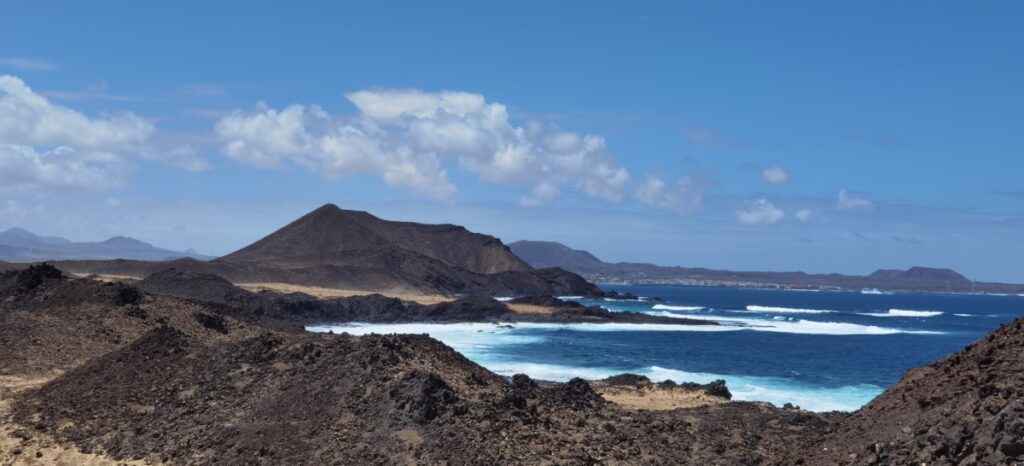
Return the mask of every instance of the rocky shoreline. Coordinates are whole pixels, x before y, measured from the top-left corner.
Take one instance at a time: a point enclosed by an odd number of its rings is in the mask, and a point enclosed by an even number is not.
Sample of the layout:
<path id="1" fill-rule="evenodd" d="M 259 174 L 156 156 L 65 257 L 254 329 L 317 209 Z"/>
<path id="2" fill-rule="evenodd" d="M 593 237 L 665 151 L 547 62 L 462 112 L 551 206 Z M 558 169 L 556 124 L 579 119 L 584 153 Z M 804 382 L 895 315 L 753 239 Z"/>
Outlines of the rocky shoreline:
<path id="1" fill-rule="evenodd" d="M 269 291 L 254 293 L 241 288 L 216 275 L 176 269 L 166 269 L 133 284 L 138 289 L 151 293 L 222 305 L 236 312 L 299 322 L 309 325 L 338 324 L 353 322 L 376 323 L 424 323 L 483 322 L 514 323 L 519 322 L 548 323 L 651 323 L 673 325 L 717 325 L 706 320 L 661 317 L 629 312 L 616 313 L 597 307 L 586 307 L 574 302 L 547 296 L 536 295 L 517 298 L 505 303 L 486 296 L 467 296 L 430 305 L 374 294 L 341 298 L 321 299 L 301 293 L 280 293 Z"/>
<path id="2" fill-rule="evenodd" d="M 152 464 L 796 464 L 1005 464 L 1023 459 L 1020 425 L 1024 322 L 1013 322 L 959 354 L 914 372 L 856 414 L 812 413 L 793 408 L 733 401 L 723 382 L 704 385 L 663 383 L 628 374 L 597 381 L 539 382 L 520 374 L 508 380 L 482 368 L 441 343 L 426 336 L 308 334 L 302 327 L 323 318 L 352 317 L 462 319 L 480 312 L 491 322 L 518 306 L 550 307 L 570 319 L 590 318 L 588 308 L 536 295 L 505 304 L 473 297 L 421 308 L 381 295 L 333 302 L 302 296 L 246 292 L 217 277 L 172 272 L 130 284 L 68 278 L 51 266 L 37 266 L 0 274 L 0 377 L 6 394 L 0 420 L 0 464 L 45 463 L 65 454 L 101 465 L 142 461 Z"/>

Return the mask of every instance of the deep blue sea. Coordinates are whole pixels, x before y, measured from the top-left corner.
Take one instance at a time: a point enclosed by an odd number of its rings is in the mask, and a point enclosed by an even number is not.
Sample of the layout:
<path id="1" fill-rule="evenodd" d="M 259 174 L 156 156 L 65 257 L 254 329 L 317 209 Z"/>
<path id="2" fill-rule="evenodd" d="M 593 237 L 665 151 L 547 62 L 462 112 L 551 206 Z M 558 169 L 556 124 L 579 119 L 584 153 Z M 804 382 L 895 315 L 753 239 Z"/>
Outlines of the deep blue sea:
<path id="1" fill-rule="evenodd" d="M 1010 296 L 896 293 L 820 292 L 669 286 L 603 286 L 607 289 L 664 299 L 636 301 L 578 300 L 585 305 L 598 305 L 613 311 L 633 311 L 665 316 L 707 319 L 719 322 L 722 326 L 689 326 L 629 324 L 517 324 L 511 330 L 491 324 L 407 324 L 385 325 L 356 324 L 316 327 L 309 330 L 354 333 L 427 333 L 451 346 L 474 361 L 498 373 L 508 375 L 523 373 L 539 379 L 563 381 L 577 376 L 593 380 L 624 372 L 641 373 L 656 381 L 697 382 L 725 379 L 735 399 L 790 403 L 812 410 L 856 410 L 898 380 L 906 370 L 932 362 L 962 348 L 1012 319 L 1024 314 L 1024 297 Z"/>

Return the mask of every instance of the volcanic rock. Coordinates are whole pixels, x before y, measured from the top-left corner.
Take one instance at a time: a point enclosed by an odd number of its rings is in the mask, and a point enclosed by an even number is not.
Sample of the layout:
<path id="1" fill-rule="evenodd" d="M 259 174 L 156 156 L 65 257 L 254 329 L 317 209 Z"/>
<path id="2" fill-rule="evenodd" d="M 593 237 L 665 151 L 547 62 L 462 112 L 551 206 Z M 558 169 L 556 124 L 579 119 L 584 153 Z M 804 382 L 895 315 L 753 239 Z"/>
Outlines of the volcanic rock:
<path id="1" fill-rule="evenodd" d="M 885 391 L 866 406 L 842 420 L 823 436 L 815 440 L 780 464 L 979 464 L 1007 464 L 1024 462 L 1024 449 L 1019 447 L 1024 440 L 1024 319 L 1017 319 L 961 351 L 928 366 L 909 371 L 899 383 Z"/>

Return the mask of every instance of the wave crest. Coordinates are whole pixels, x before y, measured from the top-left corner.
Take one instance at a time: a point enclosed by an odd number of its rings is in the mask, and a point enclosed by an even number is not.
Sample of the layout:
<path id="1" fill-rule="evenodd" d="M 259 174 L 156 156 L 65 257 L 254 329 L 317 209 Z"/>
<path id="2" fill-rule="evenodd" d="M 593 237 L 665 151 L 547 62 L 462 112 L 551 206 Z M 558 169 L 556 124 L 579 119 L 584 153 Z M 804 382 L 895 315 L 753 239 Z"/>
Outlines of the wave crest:
<path id="1" fill-rule="evenodd" d="M 891 309 L 887 312 L 881 313 L 859 313 L 859 315 L 878 317 L 918 317 L 922 318 L 938 316 L 944 313 L 940 311 L 913 310 Z"/>
<path id="2" fill-rule="evenodd" d="M 681 306 L 660 304 L 656 304 L 651 308 L 655 310 L 680 311 L 697 311 L 704 310 L 706 307 L 698 306 Z"/>
<path id="3" fill-rule="evenodd" d="M 777 313 L 798 313 L 813 314 L 834 313 L 838 311 L 832 310 L 810 309 L 769 306 L 753 305 L 746 306 L 746 310 L 752 312 Z"/>

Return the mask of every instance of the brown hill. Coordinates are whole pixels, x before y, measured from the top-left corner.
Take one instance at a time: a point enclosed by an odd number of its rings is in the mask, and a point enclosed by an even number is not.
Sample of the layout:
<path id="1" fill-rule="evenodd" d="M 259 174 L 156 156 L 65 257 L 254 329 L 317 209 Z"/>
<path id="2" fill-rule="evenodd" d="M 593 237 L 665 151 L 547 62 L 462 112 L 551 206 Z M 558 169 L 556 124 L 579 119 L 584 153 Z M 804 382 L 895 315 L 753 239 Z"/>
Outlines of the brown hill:
<path id="1" fill-rule="evenodd" d="M 595 273 L 604 270 L 608 265 L 590 253 L 584 250 L 576 250 L 558 242 L 521 240 L 509 244 L 510 249 L 519 257 L 534 267 L 560 267 L 580 273 Z"/>
<path id="2" fill-rule="evenodd" d="M 57 265 L 67 272 L 118 275 L 142 278 L 169 268 L 222 277 L 233 283 L 283 283 L 372 292 L 378 291 L 412 294 L 479 294 L 495 296 L 535 294 L 562 294 L 600 296 L 602 291 L 578 275 L 556 268 L 535 270 L 512 253 L 500 240 L 452 225 L 430 225 L 382 220 L 365 212 L 345 211 L 329 203 L 260 240 L 229 255 L 207 262 L 185 259 L 165 262 L 121 261 L 63 261 Z"/>
<path id="3" fill-rule="evenodd" d="M 906 270 L 892 269 L 880 269 L 867 276 L 867 278 L 894 281 L 918 281 L 949 282 L 950 286 L 955 285 L 971 284 L 971 280 L 959 273 L 949 268 L 934 268 L 915 266 Z"/>
<path id="4" fill-rule="evenodd" d="M 898 464 L 958 464 L 962 465 L 1017 464 L 1024 462 L 1024 319 L 1019 319 L 1004 326 L 963 350 L 931 365 L 909 371 L 901 381 L 861 409 L 841 421 L 820 438 L 782 464 L 830 465 L 835 464 L 879 465 Z"/>
<path id="5" fill-rule="evenodd" d="M 402 256 L 401 251 L 408 251 L 479 274 L 488 274 L 510 271 L 531 271 L 531 267 L 517 257 L 498 238 L 470 232 L 463 227 L 452 225 L 430 225 L 407 222 L 385 221 L 366 212 L 342 210 L 331 203 L 319 208 L 247 247 L 218 259 L 223 262 L 272 264 L 286 268 L 305 268 L 317 265 L 334 265 L 351 261 L 357 263 L 379 257 Z"/>

